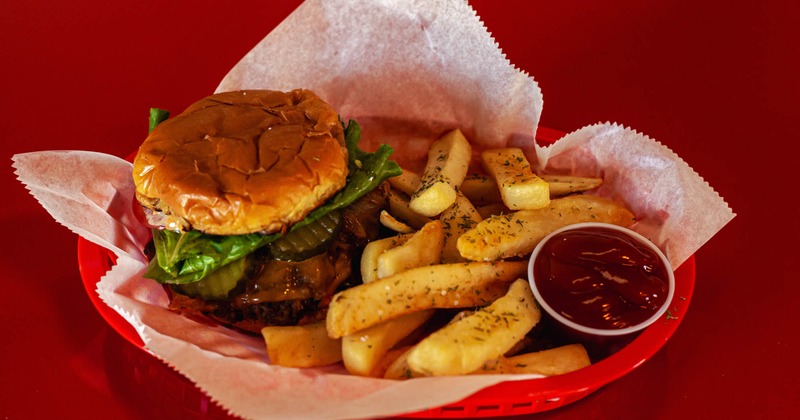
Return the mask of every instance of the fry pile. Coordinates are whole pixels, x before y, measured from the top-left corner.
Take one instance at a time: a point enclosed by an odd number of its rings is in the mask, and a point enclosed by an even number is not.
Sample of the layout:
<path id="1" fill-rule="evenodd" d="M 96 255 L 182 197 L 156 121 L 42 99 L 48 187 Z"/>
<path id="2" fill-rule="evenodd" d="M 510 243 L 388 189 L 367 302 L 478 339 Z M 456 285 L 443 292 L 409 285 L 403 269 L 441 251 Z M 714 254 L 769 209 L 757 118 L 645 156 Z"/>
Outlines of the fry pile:
<path id="1" fill-rule="evenodd" d="M 389 210 L 380 215 L 382 224 L 397 234 L 368 244 L 363 252 L 360 266 L 363 284 L 336 293 L 329 305 L 326 322 L 296 327 L 267 327 L 262 330 L 272 364 L 290 367 L 312 367 L 341 362 L 354 375 L 400 379 L 441 375 L 529 373 L 556 375 L 580 369 L 590 364 L 586 350 L 579 343 L 525 354 L 526 336 L 542 318 L 526 277 L 527 257 L 546 234 L 569 224 L 594 221 L 629 226 L 635 218 L 625 207 L 607 199 L 584 193 L 601 185 L 602 179 L 535 174 L 520 148 L 487 149 L 480 154 L 483 174 L 469 174 L 473 147 L 459 130 L 453 130 L 432 144 L 424 171 L 420 176 L 408 171 L 390 180 Z"/>

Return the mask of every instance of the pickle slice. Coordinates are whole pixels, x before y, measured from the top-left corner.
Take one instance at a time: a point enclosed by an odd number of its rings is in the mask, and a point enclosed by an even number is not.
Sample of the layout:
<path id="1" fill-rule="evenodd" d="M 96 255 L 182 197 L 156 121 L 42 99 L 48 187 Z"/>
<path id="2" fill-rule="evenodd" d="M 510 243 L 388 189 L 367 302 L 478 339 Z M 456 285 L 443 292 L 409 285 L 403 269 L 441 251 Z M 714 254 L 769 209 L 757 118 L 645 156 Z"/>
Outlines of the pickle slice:
<path id="1" fill-rule="evenodd" d="M 338 231 L 342 221 L 342 215 L 341 211 L 334 211 L 325 215 L 311 223 L 291 231 L 268 245 L 273 258 L 284 261 L 299 261 L 307 259 L 324 251 L 329 244 L 333 241 Z"/>
<path id="2" fill-rule="evenodd" d="M 204 278 L 196 282 L 181 284 L 175 284 L 169 285 L 173 290 L 184 295 L 207 300 L 222 299 L 228 298 L 229 292 L 235 288 L 240 279 L 242 279 L 247 266 L 248 257 L 244 257 L 227 264 L 214 271 Z"/>

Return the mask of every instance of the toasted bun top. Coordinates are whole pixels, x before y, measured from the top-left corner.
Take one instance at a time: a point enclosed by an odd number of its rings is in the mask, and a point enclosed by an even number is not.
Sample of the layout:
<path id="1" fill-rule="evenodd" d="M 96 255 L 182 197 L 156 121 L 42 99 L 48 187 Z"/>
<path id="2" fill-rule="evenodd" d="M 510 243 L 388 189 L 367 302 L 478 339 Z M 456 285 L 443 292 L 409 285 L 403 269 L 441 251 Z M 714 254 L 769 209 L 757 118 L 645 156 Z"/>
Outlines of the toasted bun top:
<path id="1" fill-rule="evenodd" d="M 145 206 L 164 215 L 173 229 L 178 224 L 211 234 L 224 235 L 277 232 L 300 220 L 342 188 L 346 181 L 348 160 L 343 131 L 336 112 L 310 90 L 296 90 L 288 92 L 248 90 L 214 94 L 193 104 L 181 114 L 159 124 L 144 141 L 134 161 L 133 172 L 137 198 Z"/>

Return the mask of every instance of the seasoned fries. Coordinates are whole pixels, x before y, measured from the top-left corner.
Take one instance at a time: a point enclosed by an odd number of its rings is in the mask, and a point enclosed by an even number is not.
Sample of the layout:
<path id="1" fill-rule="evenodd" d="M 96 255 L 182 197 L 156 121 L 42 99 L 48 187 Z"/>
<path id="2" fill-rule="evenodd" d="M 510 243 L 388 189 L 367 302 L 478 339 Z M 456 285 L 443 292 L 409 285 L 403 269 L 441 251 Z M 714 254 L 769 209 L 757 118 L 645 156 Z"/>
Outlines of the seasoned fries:
<path id="1" fill-rule="evenodd" d="M 444 243 L 444 231 L 442 222 L 434 220 L 415 233 L 402 244 L 386 250 L 377 257 L 376 275 L 378 279 L 390 276 L 410 269 L 439 263 L 441 259 L 441 254 Z"/>
<path id="2" fill-rule="evenodd" d="M 484 151 L 481 155 L 482 161 L 485 169 L 495 181 L 499 189 L 503 203 L 511 210 L 533 210 L 547 206 L 550 200 L 550 196 L 548 184 L 532 172 L 530 165 L 520 148 L 505 148 Z"/>
<path id="3" fill-rule="evenodd" d="M 321 366 L 342 361 L 347 371 L 354 375 L 402 379 L 441 375 L 520 374 L 561 375 L 590 365 L 586 349 L 578 343 L 532 352 L 540 333 L 530 333 L 542 316 L 524 275 L 528 264 L 525 258 L 548 233 L 570 224 L 592 221 L 628 226 L 634 222 L 634 215 L 621 205 L 602 197 L 580 194 L 600 186 L 603 179 L 534 173 L 520 148 L 486 149 L 479 156 L 488 176 L 466 173 L 472 159 L 472 148 L 460 131 L 454 129 L 432 144 L 423 176 L 407 171 L 389 180 L 388 210 L 380 214 L 381 225 L 398 234 L 367 243 L 360 257 L 361 284 L 338 292 L 328 305 L 326 322 L 298 327 L 269 327 L 262 329 L 271 362 L 278 365 L 297 367 Z"/>
<path id="4" fill-rule="evenodd" d="M 487 219 L 493 216 L 501 215 L 506 214 L 510 214 L 512 211 L 505 206 L 502 202 L 497 202 L 499 203 L 488 204 L 478 207 L 477 210 L 482 219 Z"/>
<path id="5" fill-rule="evenodd" d="M 590 365 L 590 359 L 584 346 L 580 344 L 571 344 L 555 348 L 508 357 L 500 357 L 485 363 L 482 367 L 470 374 L 539 374 L 547 376 L 553 376 L 571 372 Z"/>
<path id="6" fill-rule="evenodd" d="M 417 190 L 420 184 L 421 180 L 419 175 L 413 172 L 404 169 L 401 175 L 387 179 L 392 188 L 410 196 Z"/>
<path id="7" fill-rule="evenodd" d="M 383 377 L 387 379 L 408 379 L 427 376 L 425 374 L 412 370 L 408 363 L 408 357 L 413 347 L 407 347 L 409 348 L 398 349 L 398 354 L 394 355 L 393 359 L 386 369 Z"/>
<path id="8" fill-rule="evenodd" d="M 420 228 L 431 221 L 432 219 L 415 212 L 409 206 L 409 199 L 397 191 L 391 190 L 388 197 L 389 205 L 389 213 L 398 219 L 405 221 L 405 223 L 416 229 Z"/>
<path id="9" fill-rule="evenodd" d="M 569 175 L 560 175 L 542 174 L 538 176 L 548 184 L 549 193 L 550 199 L 570 194 L 580 193 L 592 190 L 602 185 L 603 181 L 601 178 L 571 176 Z M 464 180 L 459 189 L 472 203 L 480 205 L 489 205 L 498 203 L 502 201 L 499 189 L 495 181 L 487 176 L 475 174 L 470 174 Z"/>
<path id="10" fill-rule="evenodd" d="M 442 212 L 439 219 L 443 225 L 444 231 L 444 243 L 442 251 L 442 263 L 448 263 L 466 261 L 460 254 L 457 248 L 457 240 L 462 234 L 476 225 L 483 219 L 477 210 L 467 198 L 458 192 L 455 203 L 443 212 Z"/>
<path id="11" fill-rule="evenodd" d="M 634 220 L 633 214 L 622 206 L 608 199 L 586 195 L 575 195 L 552 200 L 547 207 L 536 210 L 521 210 L 510 214 L 491 217 L 480 222 L 476 227 L 462 235 L 458 240 L 457 247 L 462 256 L 472 261 L 492 261 L 529 254 L 546 235 L 559 228 L 572 224 L 583 222 L 602 222 L 625 226 L 630 226 Z"/>
<path id="12" fill-rule="evenodd" d="M 580 344 L 572 344 L 551 349 L 514 356 L 507 359 L 511 368 L 513 373 L 534 373 L 549 376 L 559 375 L 577 370 L 590 365 L 590 359 L 584 346 Z"/>
<path id="13" fill-rule="evenodd" d="M 474 262 L 436 265 L 416 268 L 391 276 L 345 290 L 334 295 L 329 307 L 326 319 L 329 337 L 338 338 L 407 313 L 430 308 L 453 308 L 483 306 L 504 295 L 509 283 L 525 273 L 527 263 L 522 261 L 503 261 L 501 262 Z"/>
<path id="14" fill-rule="evenodd" d="M 384 252 L 396 246 L 404 244 L 411 236 L 411 234 L 402 234 L 370 242 L 366 245 L 362 253 L 360 268 L 363 283 L 368 283 L 378 279 L 378 257 Z"/>
<path id="15" fill-rule="evenodd" d="M 486 361 L 500 357 L 510 349 L 530 331 L 539 321 L 541 314 L 527 281 L 518 278 L 511 286 L 507 294 L 496 300 L 490 305 L 445 326 L 421 341 L 412 349 L 408 356 L 408 364 L 411 370 L 434 376 L 467 374 L 480 368 Z"/>
<path id="16" fill-rule="evenodd" d="M 262 329 L 262 334 L 266 343 L 267 353 L 272 364 L 288 367 L 309 367 L 324 366 L 342 361 L 342 345 L 340 339 L 332 339 L 328 336 L 326 326 L 324 322 L 300 326 L 269 326 Z"/>
<path id="17" fill-rule="evenodd" d="M 545 174 L 540 176 L 545 181 L 548 183 L 550 196 L 551 198 L 575 193 L 588 191 L 597 188 L 602 185 L 602 178 L 581 177 L 562 175 L 549 175 Z"/>
<path id="18" fill-rule="evenodd" d="M 419 186 L 411 196 L 409 207 L 414 211 L 424 216 L 431 217 L 438 215 L 456 201 L 456 189 L 465 178 L 471 158 L 472 148 L 460 130 L 453 130 L 434 142 L 429 151 L 427 164 L 423 173 Z"/>
<path id="19" fill-rule="evenodd" d="M 382 209 L 379 216 L 379 220 L 382 225 L 396 232 L 401 233 L 412 233 L 414 230 L 414 228 L 408 225 L 397 219 L 388 212 Z"/>
<path id="20" fill-rule="evenodd" d="M 413 312 L 360 331 L 342 338 L 342 359 L 347 370 L 351 373 L 363 376 L 378 376 L 375 371 L 382 359 L 392 347 L 416 329 L 425 323 L 433 314 L 434 310 L 422 310 L 424 311 Z"/>
<path id="21" fill-rule="evenodd" d="M 458 190 L 473 203 L 479 205 L 497 203 L 501 202 L 502 198 L 499 190 L 495 181 L 487 176 L 475 174 L 471 174 L 466 177 Z"/>

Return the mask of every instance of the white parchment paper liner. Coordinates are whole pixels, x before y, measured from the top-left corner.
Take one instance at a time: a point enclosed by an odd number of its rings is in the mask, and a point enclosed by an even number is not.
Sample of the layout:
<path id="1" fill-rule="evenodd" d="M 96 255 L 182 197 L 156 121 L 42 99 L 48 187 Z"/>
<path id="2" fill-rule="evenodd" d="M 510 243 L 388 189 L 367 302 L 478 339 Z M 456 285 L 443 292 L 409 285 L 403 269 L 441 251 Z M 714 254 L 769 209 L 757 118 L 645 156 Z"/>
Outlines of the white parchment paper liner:
<path id="1" fill-rule="evenodd" d="M 246 88 L 290 89 L 300 87 L 313 89 L 340 111 L 343 117 L 357 119 L 365 129 L 361 148 L 370 149 L 385 141 L 397 148 L 396 158 L 406 166 L 419 165 L 435 133 L 458 126 L 479 148 L 518 145 L 546 172 L 601 176 L 606 180 L 597 193 L 628 204 L 640 220 L 635 228 L 661 245 L 676 268 L 735 216 L 727 205 L 688 165 L 663 145 L 633 130 L 611 123 L 589 126 L 569 134 L 548 149 L 532 142 L 542 110 L 542 96 L 535 81 L 509 64 L 472 9 L 461 0 L 414 1 L 316 0 L 304 3 L 235 66 L 219 85 L 218 91 Z M 141 277 L 146 261 L 140 251 L 148 232 L 136 222 L 131 210 L 133 193 L 130 164 L 118 158 L 93 152 L 51 151 L 14 155 L 17 176 L 58 222 L 91 241 L 112 250 L 118 257 L 117 265 L 97 284 L 99 296 L 134 325 L 149 351 L 181 372 L 233 414 L 251 418 L 367 418 L 411 412 L 452 403 L 497 382 L 532 378 L 528 376 L 480 376 L 418 379 L 400 382 L 349 376 L 340 365 L 317 369 L 287 369 L 269 365 L 262 340 L 198 323 L 165 310 L 168 301 L 159 284 Z"/>

